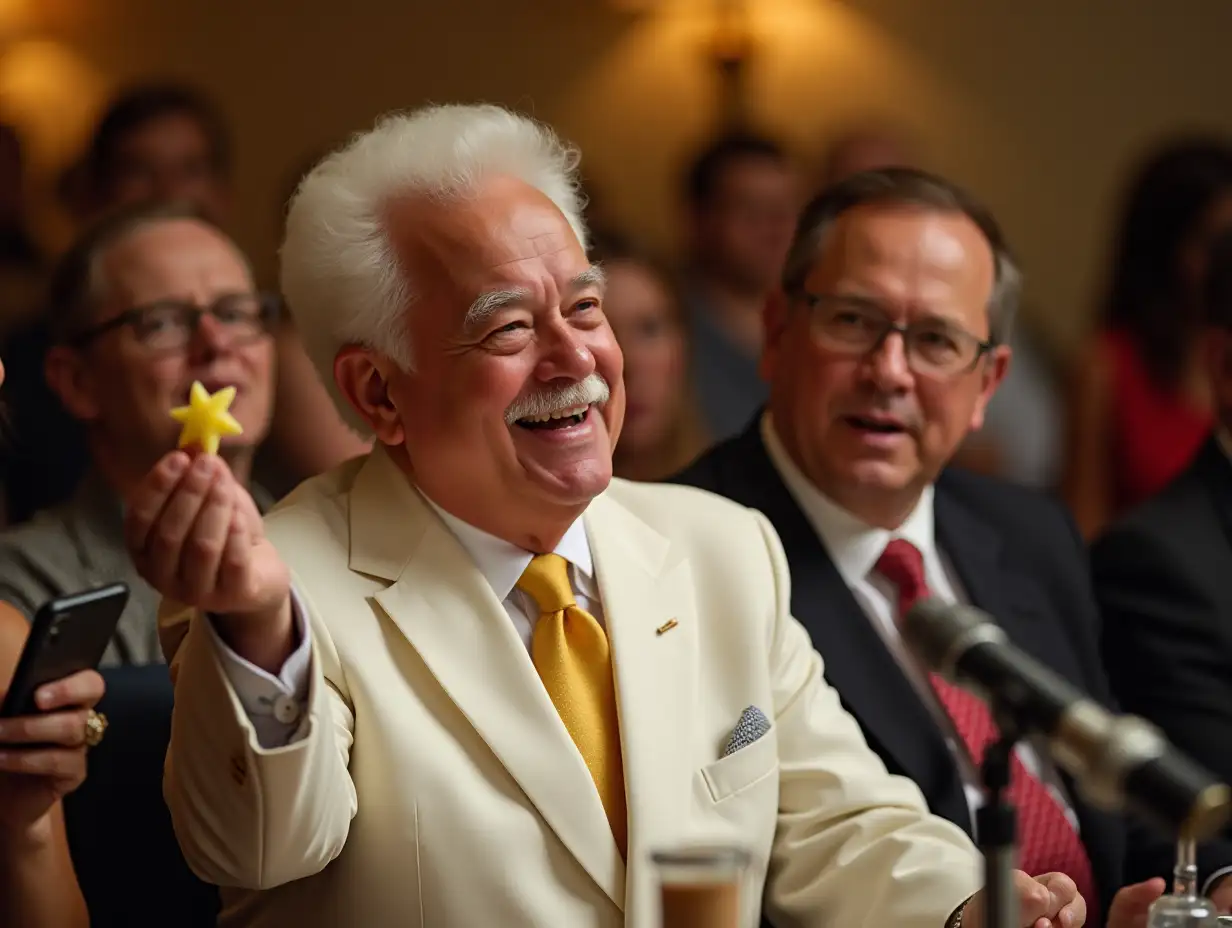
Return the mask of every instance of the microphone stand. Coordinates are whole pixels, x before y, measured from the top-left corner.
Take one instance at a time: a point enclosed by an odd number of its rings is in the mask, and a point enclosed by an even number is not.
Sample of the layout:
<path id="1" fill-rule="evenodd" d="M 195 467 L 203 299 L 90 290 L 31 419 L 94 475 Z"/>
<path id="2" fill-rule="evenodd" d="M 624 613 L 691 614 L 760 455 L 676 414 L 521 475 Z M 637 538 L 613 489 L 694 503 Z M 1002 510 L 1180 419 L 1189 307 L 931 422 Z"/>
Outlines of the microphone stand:
<path id="1" fill-rule="evenodd" d="M 1016 867 L 1017 822 L 1015 808 L 1006 796 L 1010 781 L 1011 762 L 1015 746 L 1022 735 L 1008 713 L 996 711 L 995 704 L 992 708 L 1001 737 L 987 748 L 981 767 L 981 774 L 985 790 L 985 804 L 976 812 L 976 827 L 985 864 L 985 893 L 987 900 L 987 928 L 1017 928 L 1020 918 L 1020 905 L 1014 889 L 1012 872 Z"/>

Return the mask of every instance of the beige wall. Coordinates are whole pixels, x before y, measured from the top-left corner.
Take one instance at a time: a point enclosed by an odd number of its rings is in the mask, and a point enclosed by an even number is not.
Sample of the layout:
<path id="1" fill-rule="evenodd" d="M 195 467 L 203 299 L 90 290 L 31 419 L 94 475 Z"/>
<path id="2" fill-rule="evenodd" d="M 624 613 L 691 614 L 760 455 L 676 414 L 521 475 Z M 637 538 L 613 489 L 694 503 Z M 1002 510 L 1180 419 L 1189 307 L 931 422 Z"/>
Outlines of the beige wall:
<path id="1" fill-rule="evenodd" d="M 674 237 L 674 184 L 682 161 L 704 136 L 713 114 L 712 85 L 703 57 L 709 6 L 701 0 L 624 0 L 652 12 L 629 12 L 616 0 L 349 0 L 0 0 L 0 117 L 18 122 L 34 153 L 39 231 L 50 240 L 64 236 L 65 224 L 49 207 L 51 179 L 86 134 L 97 107 L 113 87 L 152 73 L 189 78 L 216 95 L 231 117 L 238 140 L 237 234 L 268 274 L 277 237 L 278 197 L 306 156 L 391 109 L 429 100 L 489 99 L 528 108 L 583 145 L 586 167 L 616 217 L 657 245 L 669 247 Z M 988 199 L 1002 218 L 1027 267 L 1033 312 L 1062 345 L 1072 344 L 1084 324 L 1102 263 L 1111 204 L 1126 163 L 1156 134 L 1179 126 L 1214 125 L 1231 131 L 1232 5 L 1224 0 L 810 0 L 753 0 L 761 47 L 750 74 L 760 120 L 810 157 L 837 128 L 867 113 L 904 120 L 920 135 L 930 164 L 966 182 Z"/>

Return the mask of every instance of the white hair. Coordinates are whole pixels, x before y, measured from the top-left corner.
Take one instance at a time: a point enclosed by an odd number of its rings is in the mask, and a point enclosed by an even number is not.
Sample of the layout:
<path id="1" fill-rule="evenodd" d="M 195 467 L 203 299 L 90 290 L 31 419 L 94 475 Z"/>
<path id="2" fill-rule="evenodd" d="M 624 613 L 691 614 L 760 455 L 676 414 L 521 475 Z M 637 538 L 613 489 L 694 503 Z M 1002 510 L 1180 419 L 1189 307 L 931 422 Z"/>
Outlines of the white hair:
<path id="1" fill-rule="evenodd" d="M 281 254 L 281 288 L 309 355 L 345 420 L 365 433 L 369 428 L 337 389 L 333 373 L 334 360 L 341 347 L 356 343 L 383 353 L 406 370 L 412 365 L 406 314 L 415 297 L 415 281 L 410 280 L 389 239 L 385 225 L 387 205 L 394 199 L 412 194 L 440 198 L 466 197 L 485 180 L 496 176 L 514 177 L 541 191 L 560 209 L 584 249 L 588 246 L 577 173 L 578 153 L 544 124 L 494 105 L 454 105 L 434 105 L 381 118 L 371 130 L 355 135 L 347 145 L 325 158 L 302 180 L 290 204 Z"/>

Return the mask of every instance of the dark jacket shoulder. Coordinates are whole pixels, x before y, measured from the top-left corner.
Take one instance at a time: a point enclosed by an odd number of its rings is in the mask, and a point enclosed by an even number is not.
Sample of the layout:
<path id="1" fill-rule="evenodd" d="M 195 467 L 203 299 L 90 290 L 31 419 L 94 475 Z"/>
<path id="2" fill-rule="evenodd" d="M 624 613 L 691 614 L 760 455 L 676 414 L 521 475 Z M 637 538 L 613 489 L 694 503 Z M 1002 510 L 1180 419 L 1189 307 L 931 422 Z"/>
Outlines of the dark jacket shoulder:
<path id="1" fill-rule="evenodd" d="M 1119 517 L 1092 543 L 1093 556 L 1100 559 L 1125 547 L 1144 548 L 1161 548 L 1186 561 L 1193 557 L 1202 560 L 1212 535 L 1220 532 L 1220 520 L 1217 503 L 1212 492 L 1212 483 L 1222 478 L 1216 470 L 1220 463 L 1205 458 L 1215 449 L 1207 449 L 1200 454 L 1198 459 L 1160 492 Z M 1232 477 L 1232 468 L 1228 468 L 1228 476 Z"/>
<path id="2" fill-rule="evenodd" d="M 1038 553 L 1054 557 L 1059 552 L 1054 547 L 1062 542 L 1064 554 L 1083 553 L 1085 547 L 1078 529 L 1066 505 L 1055 495 L 1000 478 L 978 474 L 958 468 L 946 468 L 935 483 L 938 498 L 957 501 L 997 530 L 1003 541 L 1016 548 L 1041 549 Z"/>

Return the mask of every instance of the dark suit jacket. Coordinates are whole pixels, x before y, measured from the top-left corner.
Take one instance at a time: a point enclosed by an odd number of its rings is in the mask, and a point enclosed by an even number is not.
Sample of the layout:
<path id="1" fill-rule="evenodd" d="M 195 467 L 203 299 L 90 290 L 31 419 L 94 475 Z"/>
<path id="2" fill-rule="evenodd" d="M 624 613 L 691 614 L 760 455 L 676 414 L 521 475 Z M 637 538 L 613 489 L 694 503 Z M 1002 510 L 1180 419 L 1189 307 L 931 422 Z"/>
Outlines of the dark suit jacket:
<path id="1" fill-rule="evenodd" d="M 718 493 L 766 514 L 783 542 L 792 576 L 792 613 L 806 627 L 825 662 L 826 676 L 891 772 L 907 776 L 918 784 L 933 811 L 972 833 L 973 826 L 959 772 L 938 726 L 833 564 L 821 540 L 772 465 L 755 421 L 744 433 L 705 454 L 674 480 Z M 939 546 L 945 551 L 972 603 L 997 618 L 1016 645 L 1104 703 L 1112 704 L 1098 655 L 1098 616 L 1087 571 L 1084 546 L 1063 508 L 1034 491 L 952 470 L 938 479 L 935 495 L 935 520 Z M 1173 863 L 1171 839 L 1135 828 L 1127 861 L 1127 828 L 1122 818 L 1102 813 L 1081 800 L 1068 778 L 1066 782 L 1106 914 L 1113 894 L 1124 882 L 1170 873 Z M 1202 862 L 1215 866 L 1231 856 Z"/>
<path id="2" fill-rule="evenodd" d="M 1126 710 L 1146 717 L 1160 726 L 1174 743 L 1227 782 L 1232 782 L 1232 465 L 1212 438 L 1187 470 L 1164 491 L 1113 526 L 1092 548 L 1092 567 L 1105 624 L 1102 643 L 1105 662 L 1115 695 Z"/>

